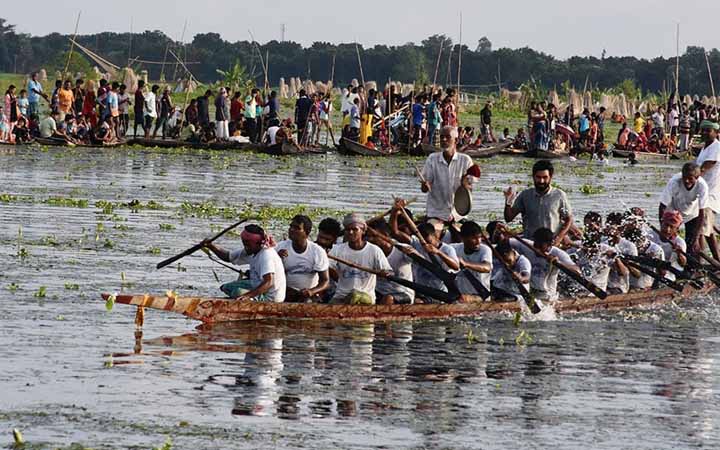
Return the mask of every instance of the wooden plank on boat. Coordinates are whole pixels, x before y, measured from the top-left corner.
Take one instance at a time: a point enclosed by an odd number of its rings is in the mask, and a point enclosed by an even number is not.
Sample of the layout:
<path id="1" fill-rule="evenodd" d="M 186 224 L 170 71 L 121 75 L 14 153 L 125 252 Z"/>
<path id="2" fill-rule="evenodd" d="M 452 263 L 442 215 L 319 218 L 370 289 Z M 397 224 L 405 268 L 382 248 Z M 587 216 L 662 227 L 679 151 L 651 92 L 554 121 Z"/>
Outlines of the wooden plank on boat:
<path id="1" fill-rule="evenodd" d="M 345 305 L 243 302 L 230 299 L 195 297 L 178 297 L 139 295 L 117 295 L 115 303 L 133 305 L 174 312 L 208 324 L 235 321 L 276 319 L 281 320 L 324 320 L 358 322 L 429 320 L 465 317 L 475 317 L 493 313 L 514 313 L 520 310 L 518 302 L 485 302 L 478 298 L 469 303 L 396 305 Z M 707 283 L 704 289 L 696 290 L 687 285 L 682 294 L 668 288 L 653 290 L 633 291 L 627 294 L 611 295 L 604 299 L 593 297 L 574 297 L 561 299 L 553 304 L 557 312 L 566 314 L 588 312 L 598 310 L 614 310 L 686 300 L 712 292 L 716 287 L 713 283 Z M 106 301 L 110 294 L 103 294 Z"/>

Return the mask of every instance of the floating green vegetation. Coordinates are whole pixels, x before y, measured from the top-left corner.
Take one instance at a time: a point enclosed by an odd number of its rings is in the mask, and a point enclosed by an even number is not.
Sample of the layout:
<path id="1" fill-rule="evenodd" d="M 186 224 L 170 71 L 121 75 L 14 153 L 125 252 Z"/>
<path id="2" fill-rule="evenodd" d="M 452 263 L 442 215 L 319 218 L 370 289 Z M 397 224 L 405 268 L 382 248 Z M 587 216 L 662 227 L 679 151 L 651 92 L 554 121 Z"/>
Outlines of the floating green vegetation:
<path id="1" fill-rule="evenodd" d="M 11 292 L 11 293 L 15 293 L 16 291 L 20 289 L 20 285 L 13 282 L 12 282 L 7 286 L 7 290 Z"/>
<path id="2" fill-rule="evenodd" d="M 36 292 L 32 295 L 37 298 L 45 298 L 47 295 L 47 290 L 46 286 L 40 286 L 37 292 Z"/>
<path id="3" fill-rule="evenodd" d="M 158 247 L 152 247 L 148 249 L 148 253 L 155 255 L 160 255 L 161 253 L 161 249 Z"/>
<path id="4" fill-rule="evenodd" d="M 108 215 L 112 214 L 115 209 L 129 209 L 132 211 L 136 212 L 140 210 L 160 210 L 165 209 L 165 206 L 160 203 L 151 200 L 146 203 L 143 203 L 136 199 L 129 202 L 119 202 L 115 203 L 104 200 L 99 200 L 95 202 L 95 207 L 102 210 L 102 213 Z M 118 217 L 118 220 L 124 220 L 115 215 L 112 217 Z"/>
<path id="5" fill-rule="evenodd" d="M 66 282 L 63 287 L 67 290 L 79 290 L 79 285 L 75 283 L 70 283 Z"/>
<path id="6" fill-rule="evenodd" d="M 604 187 L 600 186 L 595 186 L 588 184 L 583 184 L 579 189 L 580 192 L 586 195 L 594 195 L 604 193 L 605 191 Z"/>
<path id="7" fill-rule="evenodd" d="M 115 245 L 113 241 L 110 239 L 108 238 L 104 240 L 103 246 L 104 248 L 109 249 L 113 249 Z"/>
<path id="8" fill-rule="evenodd" d="M 167 231 L 171 231 L 175 229 L 175 226 L 171 224 L 164 223 L 160 223 L 159 226 L 160 230 Z"/>
<path id="9" fill-rule="evenodd" d="M 87 208 L 89 205 L 89 201 L 86 199 L 79 199 L 63 197 L 50 197 L 42 202 L 50 206 L 68 207 L 79 208 Z"/>

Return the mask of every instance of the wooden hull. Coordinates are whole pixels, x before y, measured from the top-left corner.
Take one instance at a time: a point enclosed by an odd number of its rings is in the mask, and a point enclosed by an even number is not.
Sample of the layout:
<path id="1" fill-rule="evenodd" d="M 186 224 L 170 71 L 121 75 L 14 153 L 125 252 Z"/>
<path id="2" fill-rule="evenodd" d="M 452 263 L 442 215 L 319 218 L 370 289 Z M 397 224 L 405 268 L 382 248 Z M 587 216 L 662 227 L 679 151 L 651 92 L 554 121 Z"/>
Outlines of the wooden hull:
<path id="1" fill-rule="evenodd" d="M 678 152 L 670 154 L 657 153 L 645 152 L 634 152 L 635 156 L 637 160 L 663 160 L 672 159 L 674 160 L 685 159 L 689 156 L 689 152 L 685 151 L 686 152 Z M 612 152 L 614 157 L 621 158 L 628 158 L 633 151 L 629 150 L 613 149 Z"/>
<path id="2" fill-rule="evenodd" d="M 363 156 L 380 157 L 385 157 L 394 155 L 397 153 L 393 153 L 371 148 L 363 145 L 355 141 L 349 140 L 351 139 L 342 138 L 340 144 L 344 149 L 347 153 L 357 155 Z"/>
<path id="3" fill-rule="evenodd" d="M 474 158 L 488 158 L 502 153 L 512 145 L 512 141 L 485 147 L 467 147 L 458 151 L 464 153 Z M 440 148 L 429 144 L 423 143 L 418 146 L 416 152 L 417 153 L 425 155 L 429 155 L 442 150 Z"/>
<path id="4" fill-rule="evenodd" d="M 535 150 L 529 151 L 524 152 L 523 156 L 531 158 L 542 159 L 560 159 L 569 157 L 569 153 L 565 152 L 555 152 L 540 150 Z"/>
<path id="5" fill-rule="evenodd" d="M 104 143 L 100 144 L 72 144 L 66 141 L 61 139 L 49 138 L 43 138 L 39 137 L 34 139 L 33 143 L 23 144 L 17 144 L 20 145 L 31 145 L 34 143 L 41 145 L 61 147 L 88 148 L 108 148 L 117 147 L 125 144 L 125 142 Z"/>
<path id="6" fill-rule="evenodd" d="M 357 322 L 367 322 L 432 320 L 465 317 L 477 317 L 494 313 L 514 313 L 521 310 L 517 302 L 488 302 L 478 301 L 470 303 L 401 305 L 375 305 L 371 306 L 315 304 L 241 302 L 228 299 L 193 297 L 155 297 L 147 295 L 117 295 L 116 303 L 139 306 L 178 313 L 207 324 L 236 321 L 259 320 L 311 320 Z M 709 283 L 701 290 L 695 290 L 688 286 L 681 294 L 669 288 L 646 291 L 634 291 L 627 294 L 612 295 L 603 300 L 595 297 L 577 297 L 561 299 L 554 304 L 555 310 L 562 314 L 580 313 L 601 310 L 615 310 L 668 303 L 691 299 L 698 295 L 709 293 L 715 289 L 715 285 Z M 103 294 L 105 300 L 110 294 Z"/>

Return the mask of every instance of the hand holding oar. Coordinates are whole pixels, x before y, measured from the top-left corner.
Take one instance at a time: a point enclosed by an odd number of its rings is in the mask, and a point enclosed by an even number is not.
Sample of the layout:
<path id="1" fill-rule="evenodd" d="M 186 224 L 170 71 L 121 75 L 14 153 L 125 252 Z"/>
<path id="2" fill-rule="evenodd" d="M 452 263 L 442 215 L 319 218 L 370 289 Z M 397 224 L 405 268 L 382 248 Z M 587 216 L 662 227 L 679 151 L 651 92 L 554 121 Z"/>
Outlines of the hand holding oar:
<path id="1" fill-rule="evenodd" d="M 367 232 L 387 242 L 410 257 L 414 263 L 422 267 L 440 279 L 448 287 L 448 291 L 456 298 L 459 294 L 456 283 L 456 274 L 446 271 L 441 265 L 433 263 L 425 258 L 413 248 L 411 246 L 402 244 L 378 232 L 369 226 Z"/>
<path id="2" fill-rule="evenodd" d="M 392 213 L 393 209 L 394 208 L 391 208 L 387 210 L 387 211 L 372 218 L 367 221 L 368 224 L 382 219 L 386 217 L 388 215 Z M 406 201 L 405 204 L 406 206 L 411 204 L 417 200 L 416 196 Z"/>
<path id="3" fill-rule="evenodd" d="M 387 272 L 377 270 L 365 267 L 343 259 L 328 254 L 328 258 L 337 262 L 353 268 L 367 272 L 386 279 L 397 284 L 410 288 L 416 292 L 428 297 L 433 298 L 442 302 L 449 303 L 453 302 L 457 299 L 454 298 L 447 292 L 418 284 L 387 273 Z"/>
<path id="4" fill-rule="evenodd" d="M 247 219 L 244 219 L 226 228 L 211 238 L 204 241 L 190 248 L 179 254 L 165 260 L 157 264 L 156 268 L 161 269 L 181 259 L 194 253 L 202 248 L 209 243 L 211 243 L 237 227 L 247 221 Z"/>
<path id="5" fill-rule="evenodd" d="M 678 279 L 687 280 L 691 285 L 697 289 L 701 289 L 704 287 L 704 283 L 700 280 L 692 278 L 692 274 L 686 271 L 675 268 L 670 262 L 646 256 L 623 255 L 622 258 L 635 263 L 653 268 L 656 270 L 664 270 L 673 273 Z"/>
<path id="6" fill-rule="evenodd" d="M 555 258 L 542 252 L 527 242 L 516 234 L 505 228 L 506 232 L 526 247 L 533 251 L 536 255 L 545 259 L 551 264 L 556 266 L 560 270 L 578 283 L 590 292 L 600 299 L 604 299 L 608 296 L 607 292 L 603 290 L 580 274 L 566 266 Z"/>
<path id="7" fill-rule="evenodd" d="M 481 230 L 482 239 L 491 250 L 495 258 L 500 261 L 504 268 L 510 275 L 512 279 L 518 287 L 520 293 L 529 309 L 533 314 L 537 314 L 541 312 L 541 309 L 520 278 L 504 259 L 490 241 L 485 232 Z"/>
<path id="8" fill-rule="evenodd" d="M 414 168 L 419 179 L 420 179 L 421 185 L 423 192 L 430 192 L 432 187 L 430 183 L 427 182 L 427 181 L 424 177 L 420 169 L 416 166 L 414 166 Z"/>
<path id="9" fill-rule="evenodd" d="M 680 248 L 677 244 L 669 239 L 663 237 L 659 230 L 653 224 L 649 224 L 650 228 L 655 232 L 662 241 L 667 243 L 671 245 L 672 249 L 679 255 L 683 257 L 692 264 L 698 266 L 698 267 L 702 265 L 696 258 Z M 720 270 L 720 262 L 700 251 L 697 255 L 706 261 L 711 265 L 717 270 Z"/>

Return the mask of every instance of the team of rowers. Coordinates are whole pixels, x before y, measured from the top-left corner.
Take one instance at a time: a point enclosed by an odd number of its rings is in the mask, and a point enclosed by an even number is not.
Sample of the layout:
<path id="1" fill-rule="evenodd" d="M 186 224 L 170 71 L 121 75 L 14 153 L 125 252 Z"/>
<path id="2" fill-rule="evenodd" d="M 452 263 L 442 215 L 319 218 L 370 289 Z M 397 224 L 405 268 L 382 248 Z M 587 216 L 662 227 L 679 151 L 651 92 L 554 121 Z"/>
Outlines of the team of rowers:
<path id="1" fill-rule="evenodd" d="M 204 245 L 222 260 L 238 265 L 249 265 L 249 276 L 220 287 L 231 298 L 277 302 L 328 302 L 338 304 L 406 304 L 444 301 L 517 300 L 529 293 L 537 300 L 553 301 L 563 292 L 575 296 L 581 288 L 571 280 L 583 279 L 596 292 L 614 294 L 693 281 L 692 272 L 702 269 L 699 259 L 711 260 L 719 266 L 713 214 L 720 208 L 720 145 L 717 123 L 703 122 L 701 128 L 706 145 L 697 161 L 685 164 L 680 172 L 671 178 L 662 194 L 659 207 L 660 229 L 652 226 L 644 210 L 635 208 L 602 216 L 593 210 L 584 215 L 582 230 L 574 224 L 572 211 L 565 192 L 552 186 L 554 167 L 550 161 L 540 160 L 533 167 L 533 187 L 517 194 L 509 187 L 505 192 L 504 219 L 508 224 L 521 215 L 523 228 L 519 235 L 503 222 L 491 222 L 485 226 L 458 216 L 453 197 L 461 187 L 470 189 L 482 172 L 469 156 L 456 151 L 457 128 L 448 126 L 440 130 L 441 151 L 430 154 L 421 173 L 420 189 L 427 194 L 426 218 L 415 222 L 406 201 L 398 198 L 386 214 L 367 220 L 355 213 L 345 216 L 342 225 L 329 217 L 320 222 L 315 243 L 309 240 L 314 226 L 307 216 L 296 216 L 289 225 L 288 240 L 275 244 L 271 236 L 257 225 L 247 225 L 241 233 L 243 247 L 230 252 L 206 240 Z M 684 224 L 685 240 L 678 235 Z M 714 257 L 705 254 L 706 243 Z M 560 272 L 573 276 L 564 280 Z"/>

